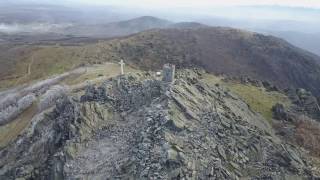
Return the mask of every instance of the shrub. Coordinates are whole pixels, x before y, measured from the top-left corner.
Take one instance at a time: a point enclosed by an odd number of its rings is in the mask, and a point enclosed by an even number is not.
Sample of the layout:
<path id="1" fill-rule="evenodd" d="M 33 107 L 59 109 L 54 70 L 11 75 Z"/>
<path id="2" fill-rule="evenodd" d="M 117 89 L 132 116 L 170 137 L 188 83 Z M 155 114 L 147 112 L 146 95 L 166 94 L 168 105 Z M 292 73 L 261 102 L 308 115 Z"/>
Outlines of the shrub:
<path id="1" fill-rule="evenodd" d="M 300 145 L 304 147 L 310 151 L 313 155 L 320 156 L 320 126 L 319 122 L 317 122 L 309 118 L 305 117 L 300 117 L 300 120 L 297 121 L 296 126 L 296 132 L 295 134 L 296 142 Z"/>

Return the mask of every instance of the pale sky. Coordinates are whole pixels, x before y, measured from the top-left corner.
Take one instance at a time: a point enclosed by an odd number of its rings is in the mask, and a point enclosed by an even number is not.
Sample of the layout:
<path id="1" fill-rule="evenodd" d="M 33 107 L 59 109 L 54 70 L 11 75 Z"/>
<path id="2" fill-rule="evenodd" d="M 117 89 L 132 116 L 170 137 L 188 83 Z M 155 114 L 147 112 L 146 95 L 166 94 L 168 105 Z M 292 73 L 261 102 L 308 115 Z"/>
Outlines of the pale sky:
<path id="1" fill-rule="evenodd" d="M 320 8 L 320 0 L 67 0 L 67 1 L 84 3 L 93 4 L 113 5 L 126 6 L 153 7 L 157 8 L 162 7 L 183 7 L 206 8 L 211 7 L 228 6 L 247 6 L 264 5 L 268 5 L 273 6 L 271 5 L 284 6 L 295 7 Z"/>
<path id="2" fill-rule="evenodd" d="M 320 24 L 320 0 L 0 0 L 0 2 L 34 2 L 39 3 L 62 4 L 73 6 L 78 5 L 96 5 L 101 7 L 105 5 L 110 6 L 114 6 L 124 11 L 130 12 L 134 12 L 137 14 L 152 15 L 156 16 L 160 14 L 163 17 L 184 17 L 188 19 L 187 17 L 218 17 L 234 19 L 250 19 L 279 20 L 302 21 Z"/>
<path id="3" fill-rule="evenodd" d="M 254 19 L 280 19 L 304 21 L 320 22 L 320 0 L 63 0 L 72 4 L 81 3 L 81 4 L 100 5 L 111 5 L 121 7 L 126 7 L 138 11 L 146 10 L 151 12 L 156 12 L 158 11 L 167 14 L 172 14 L 172 13 L 189 15 L 214 16 L 218 17 Z M 275 7 L 298 7 L 300 10 L 281 8 L 283 9 L 278 9 Z M 253 7 L 251 6 L 268 7 L 270 8 L 251 8 L 243 9 L 246 7 Z M 240 9 L 236 7 L 245 7 Z M 301 13 L 301 9 L 305 8 Z"/>

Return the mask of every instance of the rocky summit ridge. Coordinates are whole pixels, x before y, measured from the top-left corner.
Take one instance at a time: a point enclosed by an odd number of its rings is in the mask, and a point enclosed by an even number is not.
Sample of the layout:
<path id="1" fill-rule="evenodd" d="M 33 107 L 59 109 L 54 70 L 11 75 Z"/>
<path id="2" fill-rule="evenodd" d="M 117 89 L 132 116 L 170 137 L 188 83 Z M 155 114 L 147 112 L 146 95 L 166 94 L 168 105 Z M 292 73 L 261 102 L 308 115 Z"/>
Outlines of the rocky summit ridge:
<path id="1" fill-rule="evenodd" d="M 139 74 L 124 75 L 109 79 L 98 85 L 89 85 L 81 97 L 69 94 L 58 99 L 54 107 L 43 112 L 34 117 L 30 126 L 12 143 L 0 150 L 0 179 L 134 179 L 239 179 L 243 178 L 256 179 L 292 179 L 296 178 L 307 179 L 316 178 L 312 171 L 313 165 L 307 160 L 305 152 L 296 146 L 288 143 L 279 138 L 266 120 L 259 114 L 253 112 L 247 104 L 238 97 L 222 87 L 206 83 L 202 80 L 203 72 L 199 70 L 182 70 L 177 73 L 175 82 L 171 85 L 149 75 Z"/>

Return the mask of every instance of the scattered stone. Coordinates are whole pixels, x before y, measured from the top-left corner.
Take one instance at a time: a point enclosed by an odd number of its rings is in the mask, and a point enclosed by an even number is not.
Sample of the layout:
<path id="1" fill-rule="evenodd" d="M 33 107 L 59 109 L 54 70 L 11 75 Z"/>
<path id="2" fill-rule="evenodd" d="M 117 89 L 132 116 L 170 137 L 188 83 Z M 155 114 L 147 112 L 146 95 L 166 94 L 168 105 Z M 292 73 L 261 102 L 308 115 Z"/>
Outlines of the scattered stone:
<path id="1" fill-rule="evenodd" d="M 218 145 L 217 148 L 217 150 L 220 156 L 225 160 L 227 159 L 224 149 L 221 145 Z"/>
<path id="2" fill-rule="evenodd" d="M 173 149 L 169 149 L 167 153 L 168 154 L 167 157 L 168 155 L 168 160 L 175 161 L 177 161 L 178 157 L 178 155 L 177 151 L 176 151 Z"/>

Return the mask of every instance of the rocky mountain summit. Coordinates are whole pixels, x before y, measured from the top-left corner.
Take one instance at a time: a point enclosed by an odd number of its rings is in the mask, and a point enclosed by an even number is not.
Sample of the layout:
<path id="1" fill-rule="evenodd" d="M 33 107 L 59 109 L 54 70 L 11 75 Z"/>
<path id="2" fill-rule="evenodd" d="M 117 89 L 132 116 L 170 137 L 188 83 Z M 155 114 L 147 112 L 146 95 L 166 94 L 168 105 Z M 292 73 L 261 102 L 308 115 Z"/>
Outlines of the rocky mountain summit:
<path id="1" fill-rule="evenodd" d="M 295 179 L 309 179 L 316 178 L 314 171 L 314 165 L 309 161 L 306 153 L 300 147 L 286 141 L 278 136 L 268 122 L 260 114 L 253 112 L 249 106 L 240 98 L 221 86 L 208 83 L 203 80 L 204 72 L 200 70 L 182 70 L 176 73 L 176 79 L 174 83 L 166 83 L 147 73 L 128 74 L 109 79 L 98 85 L 89 85 L 81 95 L 66 93 L 67 95 L 56 99 L 56 104 L 52 107 L 33 117 L 31 124 L 16 140 L 0 150 L 0 179 L 174 179 Z"/>

